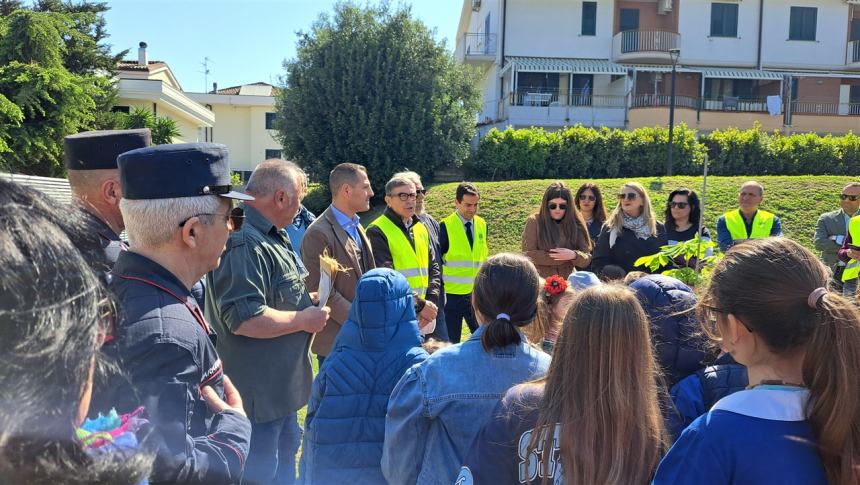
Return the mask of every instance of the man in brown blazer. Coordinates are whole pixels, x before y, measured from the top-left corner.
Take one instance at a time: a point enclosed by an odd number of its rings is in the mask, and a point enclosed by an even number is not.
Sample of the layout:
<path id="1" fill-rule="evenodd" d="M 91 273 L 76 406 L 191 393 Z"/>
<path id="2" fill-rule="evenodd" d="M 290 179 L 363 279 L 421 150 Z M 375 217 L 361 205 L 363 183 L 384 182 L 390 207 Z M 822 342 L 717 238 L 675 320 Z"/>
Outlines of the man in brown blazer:
<path id="1" fill-rule="evenodd" d="M 374 194 L 364 166 L 351 163 L 341 163 L 330 172 L 329 184 L 332 195 L 332 203 L 308 228 L 304 236 L 301 247 L 302 259 L 309 273 L 305 281 L 306 287 L 314 291 L 319 287 L 320 269 L 319 256 L 325 251 L 343 267 L 350 268 L 348 272 L 338 273 L 327 306 L 331 308 L 330 318 L 325 328 L 315 335 L 311 350 L 317 355 L 320 366 L 330 352 L 338 332 L 348 316 L 358 280 L 366 272 L 376 267 L 370 243 L 359 220 L 358 213 L 368 211 L 371 199 Z"/>

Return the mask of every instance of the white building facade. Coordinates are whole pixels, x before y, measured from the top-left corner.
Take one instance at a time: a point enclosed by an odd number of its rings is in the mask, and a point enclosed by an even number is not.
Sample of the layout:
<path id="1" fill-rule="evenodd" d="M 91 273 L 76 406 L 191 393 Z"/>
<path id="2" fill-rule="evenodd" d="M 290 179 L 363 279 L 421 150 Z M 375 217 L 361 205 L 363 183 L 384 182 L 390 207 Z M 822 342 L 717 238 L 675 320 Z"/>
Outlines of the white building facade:
<path id="1" fill-rule="evenodd" d="M 673 50 L 677 51 L 675 121 L 705 131 L 732 126 L 747 128 L 758 122 L 766 129 L 840 133 L 860 131 L 860 0 L 463 0 L 455 56 L 463 62 L 478 66 L 482 71 L 483 108 L 478 120 L 480 135 L 492 128 L 540 126 L 552 129 L 577 124 L 626 128 L 667 124 Z"/>

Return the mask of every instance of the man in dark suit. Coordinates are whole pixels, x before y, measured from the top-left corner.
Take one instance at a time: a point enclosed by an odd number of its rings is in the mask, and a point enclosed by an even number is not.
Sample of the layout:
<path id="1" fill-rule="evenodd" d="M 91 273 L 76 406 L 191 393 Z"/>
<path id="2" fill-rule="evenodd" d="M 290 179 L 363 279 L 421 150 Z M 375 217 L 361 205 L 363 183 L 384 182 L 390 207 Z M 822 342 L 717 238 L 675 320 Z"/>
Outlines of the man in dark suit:
<path id="1" fill-rule="evenodd" d="M 860 213 L 860 183 L 855 182 L 847 185 L 843 188 L 840 197 L 840 209 L 823 214 L 818 218 L 814 239 L 815 246 L 821 253 L 821 258 L 834 272 L 833 284 L 835 289 L 842 289 L 843 283 L 841 279 L 846 263 L 838 258 L 838 252 L 844 240 L 849 220 Z M 856 288 L 856 279 L 845 283 L 849 288 L 848 292 L 852 297 Z"/>
<path id="2" fill-rule="evenodd" d="M 315 291 L 320 281 L 320 257 L 325 251 L 343 267 L 350 269 L 346 272 L 338 272 L 327 304 L 331 309 L 328 323 L 323 330 L 315 335 L 312 348 L 321 365 L 331 350 L 337 334 L 348 316 L 358 280 L 366 272 L 375 267 L 371 246 L 357 214 L 368 210 L 373 193 L 365 167 L 352 163 L 341 163 L 330 172 L 329 184 L 332 195 L 332 203 L 308 228 L 302 241 L 301 251 L 303 262 L 309 273 L 305 282 L 306 286 Z"/>

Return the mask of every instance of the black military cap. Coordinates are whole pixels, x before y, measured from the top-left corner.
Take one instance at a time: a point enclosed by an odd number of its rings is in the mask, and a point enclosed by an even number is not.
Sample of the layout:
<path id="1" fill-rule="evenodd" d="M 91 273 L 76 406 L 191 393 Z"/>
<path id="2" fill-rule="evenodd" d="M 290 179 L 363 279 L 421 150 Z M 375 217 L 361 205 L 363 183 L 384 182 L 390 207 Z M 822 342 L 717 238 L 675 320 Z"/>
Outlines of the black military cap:
<path id="1" fill-rule="evenodd" d="M 120 130 L 90 131 L 64 137 L 65 166 L 70 170 L 117 169 L 117 156 L 127 151 L 151 146 L 151 135 L 149 129 L 136 129 L 132 130 Z"/>
<path id="2" fill-rule="evenodd" d="M 251 196 L 232 190 L 227 148 L 223 145 L 211 143 L 188 143 L 161 145 L 129 151 L 118 156 L 118 163 L 123 197 L 127 199 L 160 199 L 212 195 L 241 200 L 254 200 Z"/>

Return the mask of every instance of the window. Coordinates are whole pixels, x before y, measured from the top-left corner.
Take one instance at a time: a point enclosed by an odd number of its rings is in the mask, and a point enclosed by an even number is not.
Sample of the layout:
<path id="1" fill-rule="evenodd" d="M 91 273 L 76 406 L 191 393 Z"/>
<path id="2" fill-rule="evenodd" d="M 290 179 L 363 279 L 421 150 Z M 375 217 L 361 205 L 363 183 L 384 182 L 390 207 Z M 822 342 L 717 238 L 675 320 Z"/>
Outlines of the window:
<path id="1" fill-rule="evenodd" d="M 130 107 L 128 106 L 113 106 L 111 109 L 112 112 L 115 112 L 129 114 L 130 112 Z"/>
<path id="2" fill-rule="evenodd" d="M 273 113 L 269 112 L 265 114 L 265 128 L 268 129 L 275 129 L 274 124 L 275 119 L 276 117 L 276 113 Z"/>
<path id="3" fill-rule="evenodd" d="M 587 1 L 582 3 L 582 20 L 581 35 L 586 36 L 596 36 L 596 16 L 597 2 Z"/>
<path id="4" fill-rule="evenodd" d="M 737 37 L 738 9 L 738 4 L 720 3 L 711 3 L 711 25 L 710 36 L 715 37 Z"/>
<path id="5" fill-rule="evenodd" d="M 790 13 L 789 40 L 813 41 L 816 39 L 817 7 L 791 7 Z"/>
<path id="6" fill-rule="evenodd" d="M 278 159 L 282 158 L 282 150 L 269 149 L 265 149 L 265 158 L 266 160 L 271 159 Z"/>

